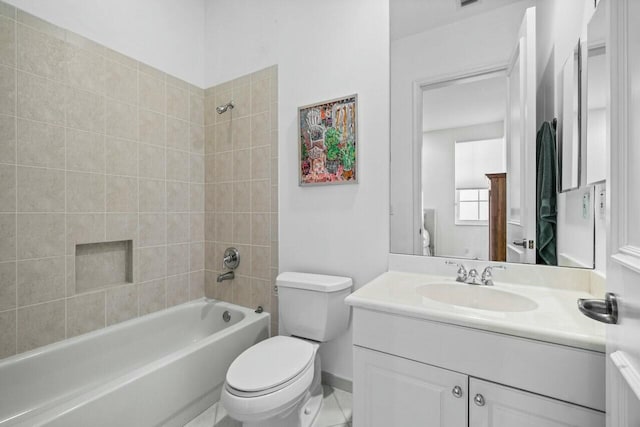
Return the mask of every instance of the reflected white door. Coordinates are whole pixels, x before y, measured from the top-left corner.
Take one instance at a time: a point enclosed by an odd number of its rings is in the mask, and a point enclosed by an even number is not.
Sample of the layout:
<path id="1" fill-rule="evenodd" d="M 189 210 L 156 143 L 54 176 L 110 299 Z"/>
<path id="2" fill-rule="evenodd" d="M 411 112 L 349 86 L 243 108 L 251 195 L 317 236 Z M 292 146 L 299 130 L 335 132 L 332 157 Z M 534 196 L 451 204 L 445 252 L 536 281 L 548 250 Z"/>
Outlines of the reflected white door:
<path id="1" fill-rule="evenodd" d="M 514 262 L 535 264 L 536 260 L 535 240 L 536 236 L 536 49 L 535 6 L 526 10 L 512 55 L 508 72 L 508 90 L 506 127 L 507 145 L 507 192 L 508 196 L 507 207 L 507 262 Z"/>
<path id="2" fill-rule="evenodd" d="M 611 114 L 610 141 L 609 188 L 607 193 L 609 207 L 608 248 L 609 258 L 607 268 L 607 290 L 616 294 L 619 302 L 619 324 L 607 326 L 607 427 L 640 426 L 640 174 L 640 103 L 640 4 L 638 0 L 618 0 L 607 2 L 601 1 L 600 6 L 609 7 L 611 87 L 610 108 Z"/>

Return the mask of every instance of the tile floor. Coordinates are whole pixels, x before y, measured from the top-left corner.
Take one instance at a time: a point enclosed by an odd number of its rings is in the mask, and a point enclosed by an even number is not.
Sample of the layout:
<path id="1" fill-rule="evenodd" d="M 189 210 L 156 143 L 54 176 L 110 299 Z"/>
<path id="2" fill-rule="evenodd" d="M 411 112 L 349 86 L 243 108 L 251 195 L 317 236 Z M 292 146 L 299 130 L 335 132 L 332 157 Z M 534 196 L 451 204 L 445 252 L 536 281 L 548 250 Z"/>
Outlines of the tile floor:
<path id="1" fill-rule="evenodd" d="M 324 390 L 323 407 L 313 427 L 351 427 L 352 409 L 352 397 L 351 393 L 325 385 Z M 210 407 L 186 425 L 185 427 L 241 427 L 241 423 L 229 417 L 221 404 L 217 403 Z"/>

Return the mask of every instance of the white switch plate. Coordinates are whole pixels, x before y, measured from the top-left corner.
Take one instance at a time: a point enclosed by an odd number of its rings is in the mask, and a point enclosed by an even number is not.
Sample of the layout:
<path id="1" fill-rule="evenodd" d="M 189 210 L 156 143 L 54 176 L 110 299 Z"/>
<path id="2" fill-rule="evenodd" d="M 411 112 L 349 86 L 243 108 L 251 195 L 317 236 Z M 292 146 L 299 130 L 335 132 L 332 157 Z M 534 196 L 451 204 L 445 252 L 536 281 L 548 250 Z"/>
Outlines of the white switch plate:
<path id="1" fill-rule="evenodd" d="M 598 192 L 598 209 L 599 217 L 601 218 L 605 218 L 606 214 L 606 190 L 605 188 L 601 188 Z"/>

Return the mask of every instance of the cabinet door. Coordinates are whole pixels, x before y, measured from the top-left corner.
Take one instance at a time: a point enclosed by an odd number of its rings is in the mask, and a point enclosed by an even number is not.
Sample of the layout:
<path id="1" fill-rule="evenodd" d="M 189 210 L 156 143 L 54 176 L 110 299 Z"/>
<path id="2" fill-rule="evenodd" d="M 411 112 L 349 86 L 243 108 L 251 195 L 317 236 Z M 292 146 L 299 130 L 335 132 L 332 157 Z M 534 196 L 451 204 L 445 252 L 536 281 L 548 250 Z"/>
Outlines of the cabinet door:
<path id="1" fill-rule="evenodd" d="M 605 427 L 605 421 L 604 413 L 538 395 L 480 380 L 470 377 L 469 386 L 469 427 L 558 427 L 562 426 L 585 427 Z"/>
<path id="2" fill-rule="evenodd" d="M 379 352 L 354 346 L 353 427 L 466 427 L 468 410 L 467 376 L 454 372 Z M 452 392 L 456 386 L 460 388 L 459 398 Z"/>

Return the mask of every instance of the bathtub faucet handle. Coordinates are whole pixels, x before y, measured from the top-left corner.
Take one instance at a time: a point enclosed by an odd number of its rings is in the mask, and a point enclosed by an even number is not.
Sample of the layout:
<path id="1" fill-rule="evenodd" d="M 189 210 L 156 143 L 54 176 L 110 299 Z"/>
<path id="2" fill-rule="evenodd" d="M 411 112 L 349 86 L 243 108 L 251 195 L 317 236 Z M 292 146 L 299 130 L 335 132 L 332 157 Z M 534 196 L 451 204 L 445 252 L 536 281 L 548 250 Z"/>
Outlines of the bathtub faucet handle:
<path id="1" fill-rule="evenodd" d="M 240 260 L 240 255 L 238 250 L 234 247 L 230 247 L 225 250 L 223 257 L 223 266 L 231 270 L 235 269 L 239 266 Z"/>

